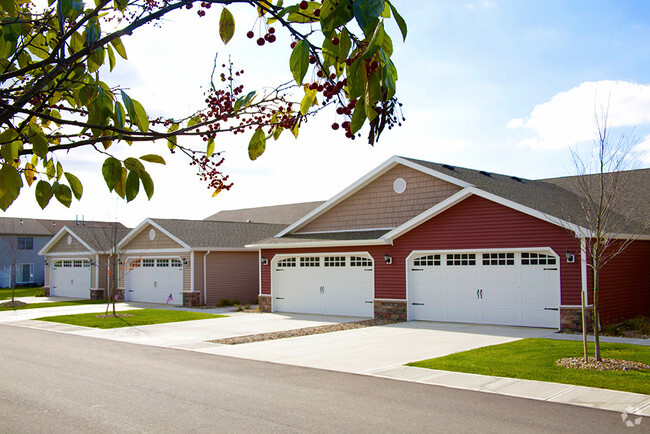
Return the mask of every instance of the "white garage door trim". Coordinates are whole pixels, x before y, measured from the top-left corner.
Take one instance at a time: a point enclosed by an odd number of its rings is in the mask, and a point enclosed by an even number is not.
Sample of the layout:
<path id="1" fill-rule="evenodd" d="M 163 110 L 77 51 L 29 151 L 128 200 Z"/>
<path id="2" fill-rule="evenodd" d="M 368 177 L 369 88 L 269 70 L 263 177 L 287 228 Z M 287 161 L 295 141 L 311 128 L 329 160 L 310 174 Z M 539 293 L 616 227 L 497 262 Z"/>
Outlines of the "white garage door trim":
<path id="1" fill-rule="evenodd" d="M 483 265 L 483 253 L 514 253 L 514 264 L 517 276 L 521 275 L 524 266 L 521 261 L 523 253 L 533 253 L 546 255 L 555 259 L 555 264 L 543 268 L 544 271 L 552 271 L 549 267 L 554 267 L 554 276 L 546 285 L 545 291 L 553 290 L 552 302 L 548 301 L 535 306 L 536 310 L 539 306 L 544 311 L 542 319 L 527 321 L 521 314 L 519 319 L 502 320 L 495 311 L 501 310 L 504 314 L 513 307 L 513 303 L 504 303 L 502 307 L 498 303 L 480 305 L 480 302 L 487 298 L 486 296 L 481 297 L 481 284 L 475 285 L 479 302 L 477 306 L 477 317 L 464 320 L 459 320 L 455 322 L 469 322 L 491 324 L 507 323 L 513 325 L 559 328 L 560 322 L 560 313 L 561 291 L 560 274 L 561 258 L 549 247 L 536 247 L 532 248 L 517 248 L 435 250 L 421 250 L 413 251 L 406 259 L 406 282 L 407 316 L 408 320 L 413 320 L 415 315 L 413 311 L 416 307 L 413 304 L 412 295 L 414 282 L 411 269 L 414 265 L 414 259 L 429 255 L 440 255 L 442 270 L 446 267 L 446 256 L 452 254 L 474 254 L 476 264 L 474 269 L 467 268 L 467 278 L 471 279 L 471 271 L 479 272 L 488 270 L 487 265 Z M 471 306 L 474 302 L 460 298 L 455 303 L 459 309 L 466 309 L 469 314 L 473 312 Z M 522 300 L 524 292 L 516 292 L 520 295 L 516 300 Z M 514 291 L 523 291 L 518 285 Z M 498 315 L 495 317 L 489 318 L 490 314 Z M 449 303 L 445 308 L 446 309 L 453 304 Z M 488 312 L 488 306 L 493 309 Z M 496 265 L 493 261 L 491 266 Z M 449 318 L 450 322 L 455 320 Z M 537 321 L 533 325 L 532 321 Z"/>
<path id="2" fill-rule="evenodd" d="M 82 298 L 86 299 L 90 298 L 92 264 L 90 259 L 86 258 L 58 258 L 50 261 L 50 291 L 52 296 L 57 296 L 78 298 Z M 67 280 L 70 280 L 70 285 L 67 284 Z"/>
<path id="3" fill-rule="evenodd" d="M 368 252 L 329 252 L 324 253 L 280 254 L 276 254 L 271 261 L 271 289 L 272 311 L 297 312 L 311 310 L 310 313 L 349 316 L 374 317 L 374 296 L 375 292 L 374 281 L 374 260 Z M 335 296 L 328 300 L 314 300 L 314 304 L 319 304 L 319 308 L 314 307 L 310 309 L 285 309 L 282 301 L 278 300 L 278 270 L 280 261 L 295 259 L 296 269 L 302 268 L 306 271 L 312 267 L 300 267 L 300 258 L 319 258 L 321 265 L 317 268 L 323 271 L 322 279 L 328 278 L 324 274 L 326 269 L 332 270 L 339 269 L 339 266 L 326 267 L 323 258 L 341 258 L 345 258 L 345 269 L 352 269 L 350 262 L 351 257 L 361 258 L 370 261 L 370 265 L 358 265 L 358 270 L 370 273 L 365 288 L 361 288 L 362 293 L 348 312 L 328 304 L 330 301 L 336 305 Z M 324 297 L 332 293 L 326 292 L 329 286 L 325 279 L 318 289 Z M 334 265 L 338 261 L 330 259 L 330 264 Z M 349 293 L 346 293 L 345 297 L 349 297 Z"/>
<path id="4" fill-rule="evenodd" d="M 124 280 L 125 294 L 125 301 L 132 301 L 178 305 L 183 305 L 184 279 L 184 267 L 183 258 L 179 256 L 148 256 L 128 257 L 124 260 L 125 272 Z M 165 277 L 155 276 L 157 269 L 165 269 L 171 273 L 179 273 L 170 277 L 179 281 L 169 280 L 169 276 Z M 136 283 L 141 288 L 133 288 L 135 278 L 139 278 L 143 280 Z M 159 261 L 168 261 L 168 266 L 159 266 Z M 149 267 L 144 265 L 145 261 L 152 261 L 153 266 Z M 141 275 L 150 269 L 153 275 L 147 276 Z M 140 264 L 129 270 L 131 263 Z M 176 262 L 181 265 L 172 265 L 171 260 L 179 262 Z M 176 269 L 180 267 L 180 271 L 172 271 L 172 268 Z M 171 294 L 171 300 L 168 299 Z"/>

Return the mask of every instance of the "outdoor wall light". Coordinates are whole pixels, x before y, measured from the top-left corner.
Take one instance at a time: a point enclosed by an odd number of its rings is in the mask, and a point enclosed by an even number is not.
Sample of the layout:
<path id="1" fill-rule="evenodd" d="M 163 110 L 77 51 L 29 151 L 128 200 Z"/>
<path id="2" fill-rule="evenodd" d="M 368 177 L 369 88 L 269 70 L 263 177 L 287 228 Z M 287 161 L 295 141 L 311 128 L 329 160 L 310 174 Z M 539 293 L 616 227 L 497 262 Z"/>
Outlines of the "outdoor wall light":
<path id="1" fill-rule="evenodd" d="M 48 266 L 49 264 L 47 260 L 45 260 L 44 263 L 45 266 Z"/>
<path id="2" fill-rule="evenodd" d="M 188 265 L 189 263 L 189 261 L 185 258 L 184 257 L 183 262 L 184 265 Z"/>
<path id="3" fill-rule="evenodd" d="M 571 251 L 567 250 L 566 253 L 566 259 L 568 263 L 574 263 L 575 261 L 575 256 Z"/>
<path id="4" fill-rule="evenodd" d="M 268 259 L 264 257 L 262 257 L 261 260 L 261 264 L 264 265 L 268 265 Z"/>
<path id="5" fill-rule="evenodd" d="M 93 260 L 91 260 L 90 263 L 91 266 L 95 266 L 96 264 L 97 263 Z"/>
<path id="6" fill-rule="evenodd" d="M 123 265 L 123 261 L 122 260 L 118 260 L 118 265 Z"/>
<path id="7" fill-rule="evenodd" d="M 392 264 L 392 259 L 390 255 L 389 254 L 385 254 L 384 257 L 384 261 L 385 259 L 386 264 Z"/>

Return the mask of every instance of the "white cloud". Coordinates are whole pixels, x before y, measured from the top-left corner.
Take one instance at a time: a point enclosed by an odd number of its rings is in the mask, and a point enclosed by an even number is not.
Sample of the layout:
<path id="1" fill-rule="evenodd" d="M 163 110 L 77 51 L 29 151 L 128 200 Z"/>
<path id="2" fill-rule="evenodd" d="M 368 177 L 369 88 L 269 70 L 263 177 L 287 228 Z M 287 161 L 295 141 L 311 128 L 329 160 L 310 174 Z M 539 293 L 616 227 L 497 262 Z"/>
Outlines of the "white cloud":
<path id="1" fill-rule="evenodd" d="M 639 144 L 635 146 L 634 151 L 640 154 L 639 160 L 643 163 L 650 164 L 650 135 L 646 135 Z"/>
<path id="2" fill-rule="evenodd" d="M 524 127 L 532 130 L 532 136 L 521 140 L 518 145 L 544 150 L 560 149 L 593 139 L 596 131 L 595 115 L 608 107 L 608 127 L 636 127 L 650 123 L 650 84 L 640 84 L 622 81 L 598 81 L 596 82 L 585 82 L 565 92 L 561 92 L 553 96 L 550 101 L 535 106 L 530 115 L 526 121 L 516 118 L 509 121 L 506 127 L 515 129 Z"/>

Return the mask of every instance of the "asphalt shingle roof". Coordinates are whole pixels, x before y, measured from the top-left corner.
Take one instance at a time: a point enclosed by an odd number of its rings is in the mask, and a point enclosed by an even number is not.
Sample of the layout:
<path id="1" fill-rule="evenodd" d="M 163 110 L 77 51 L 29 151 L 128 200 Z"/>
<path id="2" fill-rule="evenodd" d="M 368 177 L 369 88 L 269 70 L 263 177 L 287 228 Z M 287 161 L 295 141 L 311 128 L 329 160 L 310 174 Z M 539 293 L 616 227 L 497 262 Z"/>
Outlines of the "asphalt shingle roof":
<path id="1" fill-rule="evenodd" d="M 89 221 L 79 220 L 65 220 L 43 219 L 36 219 L 39 223 L 45 227 L 52 235 L 55 235 L 62 227 L 66 226 L 70 228 L 77 227 L 110 227 L 114 226 L 120 228 L 125 228 L 124 224 L 117 222 Z"/>
<path id="2" fill-rule="evenodd" d="M 0 234 L 13 235 L 24 235 L 47 236 L 51 235 L 50 231 L 37 221 L 38 220 L 26 218 L 0 217 Z"/>
<path id="3" fill-rule="evenodd" d="M 221 211 L 206 218 L 205 220 L 216 221 L 247 222 L 267 223 L 276 224 L 283 224 L 286 226 L 298 220 L 322 204 L 323 201 L 308 202 L 288 204 L 233 210 L 227 210 Z"/>
<path id="4" fill-rule="evenodd" d="M 119 226 L 89 226 L 85 225 L 65 226 L 71 231 L 97 252 L 108 252 L 114 247 L 129 233 L 130 229 L 120 224 Z"/>

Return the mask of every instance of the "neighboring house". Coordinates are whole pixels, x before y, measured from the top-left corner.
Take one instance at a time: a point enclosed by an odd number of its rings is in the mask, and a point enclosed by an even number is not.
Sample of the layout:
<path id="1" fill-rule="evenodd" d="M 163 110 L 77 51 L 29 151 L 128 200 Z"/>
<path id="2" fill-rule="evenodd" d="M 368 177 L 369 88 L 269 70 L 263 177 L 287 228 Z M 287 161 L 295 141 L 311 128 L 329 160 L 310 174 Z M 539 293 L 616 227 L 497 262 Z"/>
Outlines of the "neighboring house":
<path id="1" fill-rule="evenodd" d="M 111 268 L 108 257 L 114 252 L 118 242 L 130 231 L 119 223 L 114 223 L 109 226 L 101 226 L 97 223 L 91 226 L 84 225 L 62 227 L 50 241 L 40 250 L 39 254 L 45 256 L 45 291 L 51 296 L 101 299 L 106 297 L 109 286 L 109 276 L 108 272 Z"/>
<path id="2" fill-rule="evenodd" d="M 298 220 L 325 202 L 316 200 L 315 202 L 309 202 L 288 204 L 233 210 L 227 210 L 221 211 L 206 218 L 205 220 L 216 221 L 250 222 L 279 224 L 284 224 L 288 225 Z"/>
<path id="3" fill-rule="evenodd" d="M 44 272 L 43 257 L 39 256 L 38 251 L 51 239 L 51 233 L 35 219 L 0 217 L 0 287 L 6 288 L 11 287 L 11 278 L 13 269 L 16 286 L 42 286 L 44 282 Z"/>
<path id="4" fill-rule="evenodd" d="M 221 299 L 237 300 L 243 303 L 256 301 L 259 290 L 259 266 L 260 258 L 258 252 L 243 247 L 257 240 L 269 237 L 283 229 L 286 225 L 243 222 L 165 219 L 146 219 L 123 238 L 118 247 L 122 268 L 119 290 L 126 301 L 137 301 L 192 306 L 203 304 L 216 305 Z"/>
<path id="5" fill-rule="evenodd" d="M 393 157 L 340 193 L 272 237 L 249 245 L 260 250 L 261 264 L 260 308 L 265 311 L 281 311 L 423 320 L 561 328 L 571 328 L 580 323 L 580 302 L 582 290 L 591 294 L 592 278 L 576 234 L 584 219 L 578 197 L 566 187 L 566 179 L 535 181 L 400 157 Z M 600 310 L 603 323 L 650 312 L 650 233 L 644 233 L 601 273 Z M 634 172 L 636 181 L 626 193 L 632 201 L 649 203 L 650 169 Z"/>

